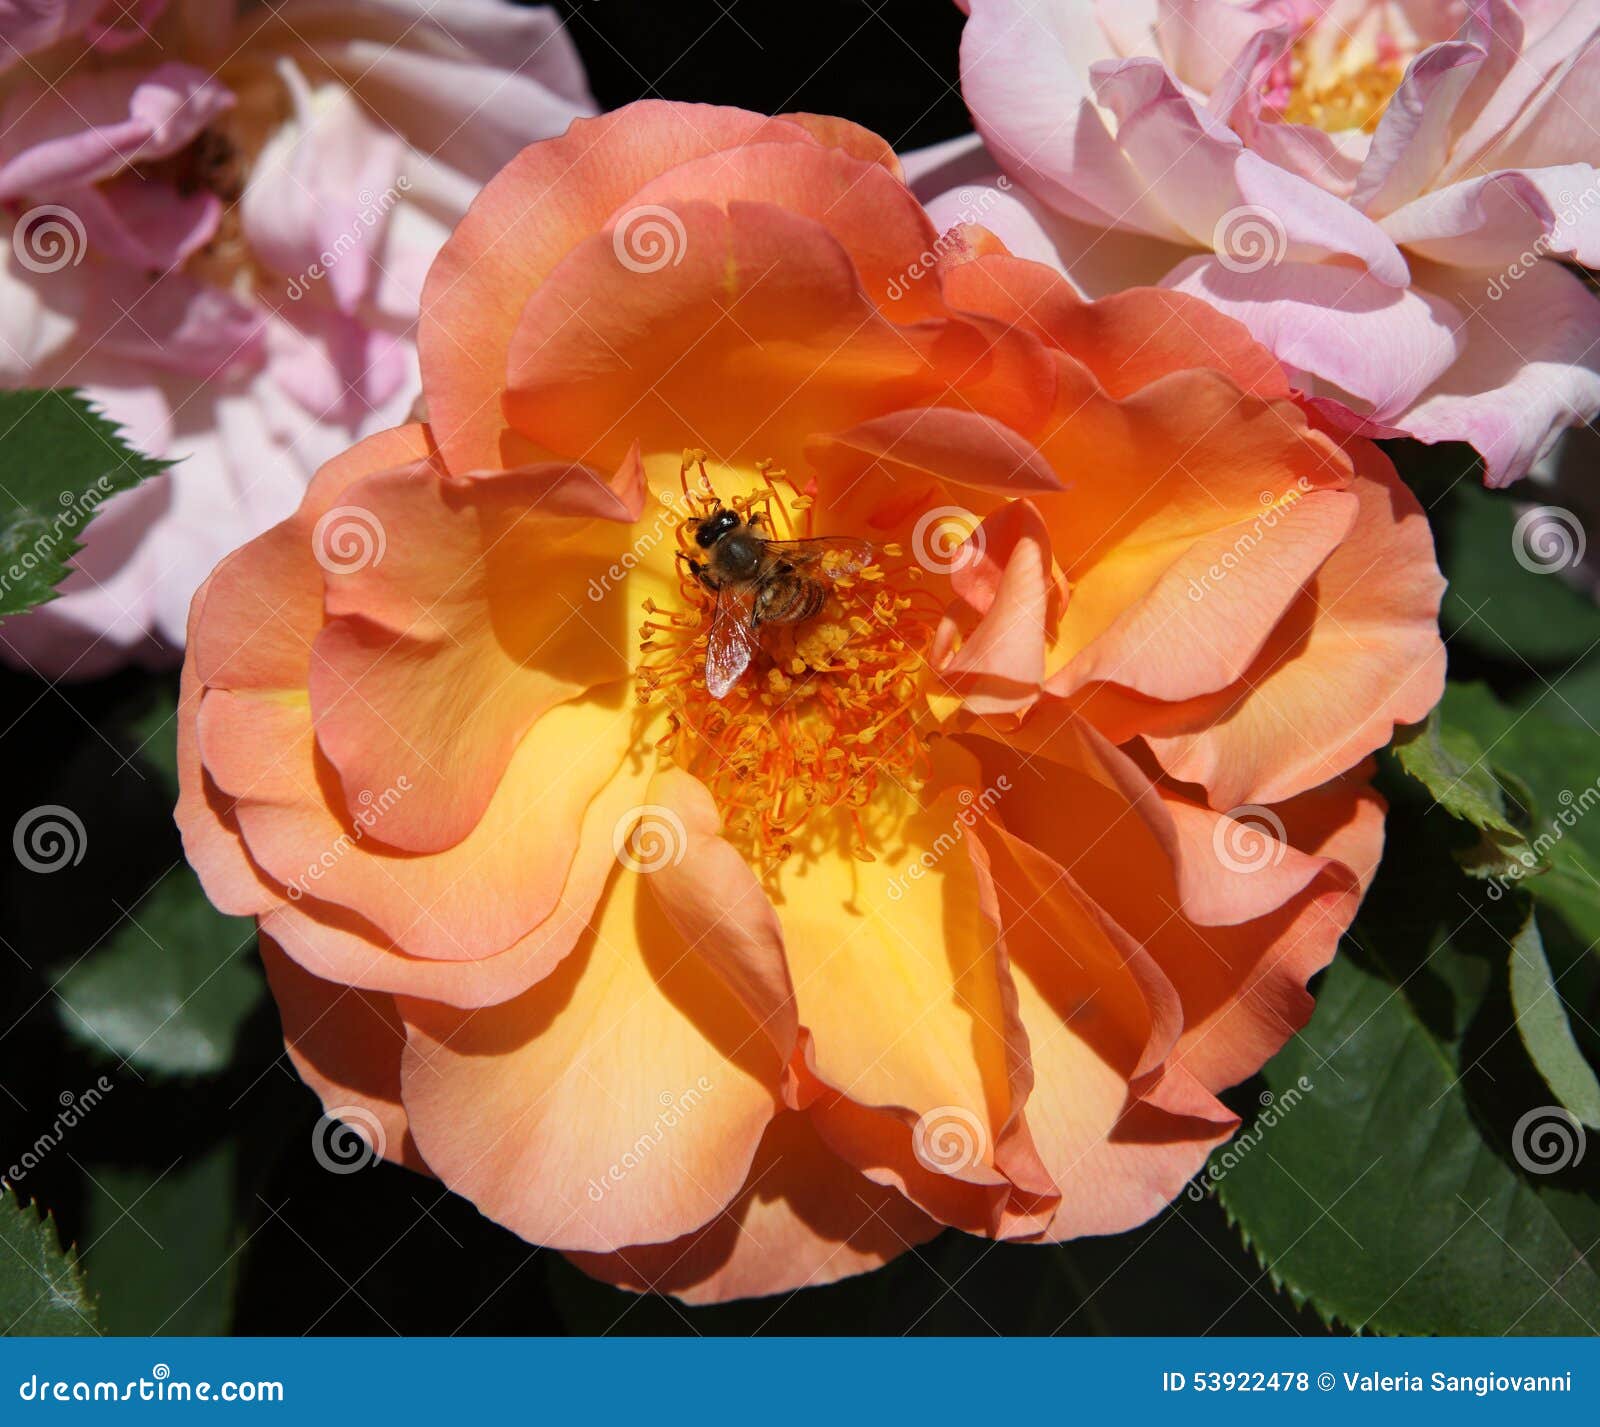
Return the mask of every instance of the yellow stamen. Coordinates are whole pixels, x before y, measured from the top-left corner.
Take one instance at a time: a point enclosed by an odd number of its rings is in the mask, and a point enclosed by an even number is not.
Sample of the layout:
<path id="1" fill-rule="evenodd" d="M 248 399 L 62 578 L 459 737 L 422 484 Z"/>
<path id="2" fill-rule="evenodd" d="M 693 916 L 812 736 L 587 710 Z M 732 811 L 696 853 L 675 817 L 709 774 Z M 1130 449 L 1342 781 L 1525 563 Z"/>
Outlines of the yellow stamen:
<path id="1" fill-rule="evenodd" d="M 1370 133 L 1375 131 L 1387 106 L 1405 75 L 1405 65 L 1396 62 L 1376 60 L 1357 70 L 1328 79 L 1320 79 L 1298 51 L 1291 63 L 1291 93 L 1282 113 L 1284 121 L 1309 125 L 1331 132 L 1356 129 Z"/>

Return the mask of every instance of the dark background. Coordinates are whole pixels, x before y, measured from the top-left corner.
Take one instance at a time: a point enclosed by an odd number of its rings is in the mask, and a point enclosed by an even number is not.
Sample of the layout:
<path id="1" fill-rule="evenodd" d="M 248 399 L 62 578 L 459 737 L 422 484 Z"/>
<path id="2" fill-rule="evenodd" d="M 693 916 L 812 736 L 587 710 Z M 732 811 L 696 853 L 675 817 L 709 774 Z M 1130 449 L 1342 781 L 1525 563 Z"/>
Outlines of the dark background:
<path id="1" fill-rule="evenodd" d="M 901 151 L 954 137 L 972 128 L 959 94 L 957 53 L 963 17 L 952 0 L 811 0 L 800 4 L 763 0 L 570 0 L 557 4 L 584 59 L 596 99 L 606 110 L 644 98 L 726 104 L 769 113 L 799 110 L 841 115 L 874 130 Z"/>

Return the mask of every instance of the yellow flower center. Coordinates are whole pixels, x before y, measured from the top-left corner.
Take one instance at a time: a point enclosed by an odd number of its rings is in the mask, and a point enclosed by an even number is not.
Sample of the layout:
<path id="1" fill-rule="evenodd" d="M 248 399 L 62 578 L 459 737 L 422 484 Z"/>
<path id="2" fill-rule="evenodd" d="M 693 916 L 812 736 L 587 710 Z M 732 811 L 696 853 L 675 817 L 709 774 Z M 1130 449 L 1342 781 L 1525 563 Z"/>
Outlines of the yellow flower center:
<path id="1" fill-rule="evenodd" d="M 1369 133 L 1375 131 L 1388 104 L 1404 76 L 1405 65 L 1392 61 L 1375 61 L 1356 71 L 1319 80 L 1299 55 L 1291 61 L 1291 94 L 1282 114 L 1284 121 L 1309 125 L 1329 131 L 1359 129 Z"/>
<path id="2" fill-rule="evenodd" d="M 938 620 L 938 604 L 894 545 L 876 545 L 870 564 L 850 571 L 824 553 L 806 578 L 820 586 L 816 611 L 804 619 L 759 624 L 749 667 L 720 699 L 707 688 L 706 657 L 719 594 L 696 577 L 687 561 L 706 556 L 694 539 L 700 524 L 721 509 L 757 523 L 774 540 L 805 540 L 847 532 L 812 530 L 813 504 L 772 462 L 757 463 L 758 481 L 748 494 L 718 498 L 705 471 L 704 452 L 685 452 L 682 483 L 686 517 L 678 528 L 679 600 L 672 609 L 646 599 L 636 680 L 640 702 L 663 707 L 667 728 L 656 747 L 708 786 L 723 815 L 724 834 L 760 868 L 770 870 L 794 853 L 813 855 L 841 837 L 852 855 L 869 862 L 880 837 L 873 818 L 875 794 L 889 782 L 913 794 L 927 781 L 931 730 L 925 690 L 926 658 Z"/>
<path id="3" fill-rule="evenodd" d="M 1314 20 L 1268 78 L 1265 98 L 1268 115 L 1289 122 L 1313 126 L 1328 131 L 1374 131 L 1405 74 L 1407 63 L 1420 46 L 1403 13 L 1390 3 L 1376 3 L 1348 24 Z"/>

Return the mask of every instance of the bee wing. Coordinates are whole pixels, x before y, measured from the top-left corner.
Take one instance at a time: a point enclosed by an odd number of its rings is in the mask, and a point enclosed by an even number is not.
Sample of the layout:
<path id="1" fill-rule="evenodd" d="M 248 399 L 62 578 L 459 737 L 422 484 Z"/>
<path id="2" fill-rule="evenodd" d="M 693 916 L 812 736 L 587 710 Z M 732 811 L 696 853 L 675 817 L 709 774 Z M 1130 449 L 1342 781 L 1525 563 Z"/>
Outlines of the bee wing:
<path id="1" fill-rule="evenodd" d="M 726 584 L 719 588 L 706 650 L 705 673 L 707 689 L 713 699 L 722 699 L 735 686 L 753 659 L 757 646 L 753 623 L 754 586 L 732 586 Z"/>
<path id="2" fill-rule="evenodd" d="M 795 566 L 831 579 L 854 574 L 873 562 L 876 548 L 872 542 L 854 537 L 828 536 L 791 541 L 770 540 L 765 542 L 765 553 L 768 559 L 781 559 Z"/>

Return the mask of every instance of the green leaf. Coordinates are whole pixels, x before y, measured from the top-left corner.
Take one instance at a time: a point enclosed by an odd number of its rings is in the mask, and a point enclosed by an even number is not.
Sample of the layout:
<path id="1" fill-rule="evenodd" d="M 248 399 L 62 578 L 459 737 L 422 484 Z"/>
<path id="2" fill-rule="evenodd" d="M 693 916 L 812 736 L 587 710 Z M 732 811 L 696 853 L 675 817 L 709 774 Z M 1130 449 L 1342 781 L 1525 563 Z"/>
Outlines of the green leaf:
<path id="1" fill-rule="evenodd" d="M 126 1335 L 224 1335 L 230 1331 L 235 1280 L 234 1257 L 240 1236 L 232 1225 L 235 1149 L 226 1139 L 208 1151 L 159 1172 L 93 1165 L 89 1170 L 86 1261 L 97 1285 L 104 1331 Z"/>
<path id="2" fill-rule="evenodd" d="M 1407 822 L 1413 811 L 1396 804 L 1386 859 L 1349 940 L 1320 982 L 1312 1021 L 1264 1068 L 1263 1076 L 1281 1106 L 1295 1089 L 1299 1096 L 1247 1148 L 1241 1140 L 1214 1176 L 1218 1197 L 1274 1280 L 1334 1323 L 1385 1332 L 1468 1335 L 1592 1333 L 1600 1329 L 1600 1205 L 1594 1192 L 1600 1161 L 1583 1151 L 1582 1131 L 1552 1100 L 1515 1031 L 1508 983 L 1511 948 L 1527 917 L 1520 898 L 1491 899 L 1490 889 L 1459 874 L 1445 849 Z M 1549 1143 L 1552 1117 L 1574 1142 L 1566 1154 Z"/>
<path id="3" fill-rule="evenodd" d="M 1535 918 L 1531 915 L 1513 943 L 1510 979 L 1511 994 L 1519 1033 L 1533 1062 L 1562 1105 L 1587 1127 L 1600 1128 L 1600 1082 L 1584 1057 L 1574 1037 L 1568 1015 L 1549 964 Z"/>
<path id="4" fill-rule="evenodd" d="M 1535 537 L 1531 545 L 1527 526 L 1519 533 L 1520 503 L 1507 495 L 1486 490 L 1467 480 L 1452 489 L 1441 533 L 1442 564 L 1449 583 L 1441 611 L 1442 622 L 1453 637 L 1497 658 L 1509 659 L 1518 664 L 1562 662 L 1584 655 L 1600 640 L 1600 608 L 1561 577 L 1559 548 L 1542 551 Z M 1552 524 L 1551 532 L 1559 540 L 1559 529 Z"/>
<path id="5" fill-rule="evenodd" d="M 1335 1322 L 1384 1332 L 1465 1335 L 1594 1333 L 1600 1323 L 1600 1266 L 1593 1254 L 1600 1232 L 1600 1212 L 1589 1197 L 1534 1181 L 1499 1147 L 1486 1140 L 1458 1080 L 1458 1049 L 1442 1042 L 1384 976 L 1341 959 L 1326 976 L 1313 1022 L 1267 1069 L 1267 1082 L 1280 1093 L 1303 1074 L 1315 1088 L 1218 1182 L 1225 1207 L 1276 1282 Z"/>
<path id="6" fill-rule="evenodd" d="M 249 957 L 256 938 L 252 920 L 224 916 L 212 909 L 190 868 L 181 864 L 172 870 L 135 906 L 111 937 L 72 968 L 56 986 L 58 1012 L 66 1030 L 93 1050 L 127 1060 L 141 1071 L 175 1075 L 218 1074 L 229 1065 L 244 1023 L 263 995 L 262 975 Z"/>
<path id="7" fill-rule="evenodd" d="M 1600 941 L 1600 780 L 1596 776 L 1596 734 L 1587 727 L 1557 723 L 1544 715 L 1542 704 L 1519 710 L 1504 706 L 1482 685 L 1449 685 L 1442 706 L 1447 720 L 1471 732 L 1502 779 L 1514 781 L 1529 814 L 1525 834 L 1532 861 L 1509 871 L 1502 886 L 1520 885 L 1543 906 L 1559 914 L 1590 947 Z"/>
<path id="8" fill-rule="evenodd" d="M 96 1307 L 74 1251 L 62 1248 L 53 1222 L 6 1187 L 0 1194 L 0 1332 L 7 1336 L 91 1335 L 98 1332 Z"/>
<path id="9" fill-rule="evenodd" d="M 1422 784 L 1443 810 L 1478 829 L 1484 835 L 1478 847 L 1462 854 L 1460 858 L 1476 876 L 1503 873 L 1527 851 L 1526 841 L 1512 819 L 1504 787 L 1489 762 L 1482 747 L 1467 729 L 1448 722 L 1442 705 L 1432 710 L 1426 720 L 1399 733 L 1393 745 L 1394 756 L 1406 772 Z"/>
<path id="10" fill-rule="evenodd" d="M 0 391 L 0 616 L 18 614 L 55 597 L 55 587 L 67 574 L 67 561 L 80 548 L 83 531 L 106 498 L 168 468 L 171 463 L 146 457 L 129 448 L 118 428 L 74 392 L 63 390 Z"/>

